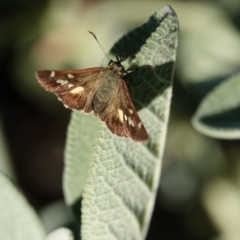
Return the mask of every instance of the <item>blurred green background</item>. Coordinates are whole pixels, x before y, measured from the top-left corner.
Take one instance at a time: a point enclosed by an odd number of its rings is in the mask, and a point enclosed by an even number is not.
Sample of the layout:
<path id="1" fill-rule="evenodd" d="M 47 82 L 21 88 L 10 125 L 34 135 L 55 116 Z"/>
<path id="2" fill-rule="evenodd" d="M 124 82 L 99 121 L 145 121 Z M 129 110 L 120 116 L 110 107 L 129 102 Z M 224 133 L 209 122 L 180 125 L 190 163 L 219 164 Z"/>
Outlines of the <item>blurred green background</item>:
<path id="1" fill-rule="evenodd" d="M 63 154 L 67 127 L 71 113 L 53 95 L 45 91 L 38 83 L 34 74 L 35 70 L 52 69 L 78 69 L 99 66 L 104 54 L 94 39 L 87 31 L 95 32 L 105 51 L 109 50 L 117 39 L 130 30 L 146 21 L 151 14 L 164 5 L 170 4 L 178 15 L 180 26 L 180 36 L 170 120 L 158 197 L 147 239 L 182 240 L 236 240 L 240 238 L 240 141 L 215 139 L 200 134 L 191 126 L 191 119 L 203 97 L 219 83 L 240 70 L 240 0 L 179 1 L 115 0 L 110 1 L 90 0 L 54 0 L 50 1 L 0 0 L 0 124 L 0 170 L 9 176 L 27 197 L 30 202 L 40 214 L 45 227 L 49 231 L 72 220 L 69 210 L 64 206 L 62 188 Z"/>

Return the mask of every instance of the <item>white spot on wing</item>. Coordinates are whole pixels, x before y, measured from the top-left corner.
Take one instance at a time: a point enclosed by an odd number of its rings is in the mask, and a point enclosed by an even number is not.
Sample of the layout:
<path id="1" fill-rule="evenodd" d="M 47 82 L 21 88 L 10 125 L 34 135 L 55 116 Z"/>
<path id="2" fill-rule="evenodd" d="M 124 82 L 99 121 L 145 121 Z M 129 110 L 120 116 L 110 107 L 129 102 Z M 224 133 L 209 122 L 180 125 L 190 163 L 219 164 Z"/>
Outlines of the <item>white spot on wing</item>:
<path id="1" fill-rule="evenodd" d="M 128 121 L 129 125 L 132 125 L 134 128 L 134 123 L 129 116 Z"/>
<path id="2" fill-rule="evenodd" d="M 55 71 L 51 71 L 50 77 L 55 77 Z"/>
<path id="3" fill-rule="evenodd" d="M 129 113 L 132 114 L 133 114 L 133 110 L 129 108 Z"/>
<path id="4" fill-rule="evenodd" d="M 118 113 L 120 121 L 123 122 L 123 111 L 120 109 L 118 109 Z"/>
<path id="5" fill-rule="evenodd" d="M 141 128 L 142 127 L 142 123 L 140 121 L 138 124 L 138 128 Z"/>
<path id="6" fill-rule="evenodd" d="M 69 82 L 66 80 L 58 79 L 60 80 L 56 80 L 56 82 L 62 85 L 65 85 Z"/>
<path id="7" fill-rule="evenodd" d="M 71 86 L 75 86 L 72 84 L 68 84 L 68 88 L 73 87 Z"/>
<path id="8" fill-rule="evenodd" d="M 85 89 L 81 86 L 77 87 L 71 90 L 70 93 L 76 94 L 81 92 Z"/>
<path id="9" fill-rule="evenodd" d="M 75 77 L 71 74 L 66 75 L 69 77 L 67 78 L 71 78 L 70 79 Z"/>
<path id="10" fill-rule="evenodd" d="M 127 120 L 127 115 L 124 115 L 124 118 L 126 122 Z"/>

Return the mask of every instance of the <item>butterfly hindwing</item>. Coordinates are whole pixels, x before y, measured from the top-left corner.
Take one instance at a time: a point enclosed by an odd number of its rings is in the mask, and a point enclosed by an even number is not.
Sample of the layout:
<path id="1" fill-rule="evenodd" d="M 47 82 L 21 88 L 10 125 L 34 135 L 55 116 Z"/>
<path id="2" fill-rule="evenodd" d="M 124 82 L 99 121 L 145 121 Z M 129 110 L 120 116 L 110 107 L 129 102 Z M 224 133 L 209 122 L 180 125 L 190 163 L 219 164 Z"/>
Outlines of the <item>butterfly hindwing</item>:
<path id="1" fill-rule="evenodd" d="M 144 142 L 144 141 L 148 140 L 148 135 L 146 130 L 140 119 L 136 110 L 133 104 L 126 84 L 124 80 L 121 80 L 121 84 L 118 89 L 117 93 L 113 95 L 113 97 L 110 102 L 108 107 L 99 115 L 100 119 L 104 121 L 110 130 L 114 133 L 120 136 L 129 137 L 136 141 Z"/>
<path id="2" fill-rule="evenodd" d="M 122 81 L 123 88 L 122 89 L 123 101 L 125 100 L 127 109 L 125 110 L 126 118 L 124 115 L 124 119 L 127 123 L 127 127 L 129 132 L 129 135 L 133 140 L 137 141 L 144 142 L 148 140 L 148 134 L 135 108 L 133 103 L 132 102 L 127 86 L 125 81 Z"/>

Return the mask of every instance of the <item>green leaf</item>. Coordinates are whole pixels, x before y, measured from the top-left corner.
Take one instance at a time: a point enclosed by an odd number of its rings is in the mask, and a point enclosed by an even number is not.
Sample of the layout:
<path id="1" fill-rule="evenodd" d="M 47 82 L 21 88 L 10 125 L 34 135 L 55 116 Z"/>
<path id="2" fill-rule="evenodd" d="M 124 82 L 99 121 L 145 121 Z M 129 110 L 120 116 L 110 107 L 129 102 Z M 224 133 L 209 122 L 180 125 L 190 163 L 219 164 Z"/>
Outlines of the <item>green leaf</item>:
<path id="1" fill-rule="evenodd" d="M 67 140 L 65 154 L 64 183 L 63 181 L 64 193 L 65 199 L 67 204 L 72 206 L 78 202 L 81 197 L 88 173 L 89 164 L 89 160 L 91 156 L 95 138 L 100 128 L 100 124 L 99 120 L 91 115 L 88 115 L 82 112 L 73 112 L 72 115 L 68 130 Z"/>
<path id="2" fill-rule="evenodd" d="M 39 219 L 37 215 L 33 209 L 26 200 L 10 181 L 0 172 L 0 187 L 1 191 L 0 204 L 0 224 L 1 222 L 0 231 L 0 238 L 6 240 L 27 240 L 25 239 L 44 240 L 45 233 Z"/>
<path id="3" fill-rule="evenodd" d="M 134 70 L 125 77 L 135 106 L 150 136 L 148 144 L 143 144 L 112 134 L 105 125 L 101 123 L 101 129 L 96 133 L 91 132 L 95 127 L 90 125 L 90 114 L 85 125 L 81 123 L 81 114 L 74 113 L 69 129 L 66 152 L 66 168 L 64 176 L 65 193 L 74 197 L 68 198 L 68 204 L 73 205 L 81 198 L 83 189 L 82 214 L 82 240 L 107 239 L 143 239 L 146 234 L 154 204 L 160 175 L 161 162 L 165 141 L 171 100 L 173 72 L 175 65 L 178 36 L 178 21 L 175 13 L 170 6 L 165 6 L 157 11 L 146 23 L 135 29 L 119 40 L 111 50 L 112 55 L 137 53 L 134 58 L 124 64 Z M 77 137 L 80 144 L 72 144 Z M 85 163 L 86 159 L 91 160 L 89 165 Z M 85 184 L 79 182 L 81 177 Z M 89 145 L 87 149 L 83 143 Z M 90 138 L 87 132 L 90 131 Z M 70 172 L 75 175 L 70 176 Z"/>
<path id="4" fill-rule="evenodd" d="M 240 138 L 240 83 L 240 73 L 239 73 L 227 79 L 212 90 L 202 101 L 195 114 L 192 119 L 192 123 L 195 128 L 200 132 L 208 136 L 216 138 L 227 139 L 231 139 Z"/>
<path id="5" fill-rule="evenodd" d="M 48 235 L 46 238 L 46 240 L 74 240 L 72 232 L 69 229 L 65 228 L 61 228 L 57 229 L 49 234 Z"/>
<path id="6" fill-rule="evenodd" d="M 192 85 L 203 82 L 207 83 L 220 78 L 224 76 L 228 76 L 234 72 L 238 71 L 239 67 L 240 41 L 239 31 L 235 26 L 232 20 L 226 14 L 226 9 L 216 4 L 210 4 L 205 1 L 194 1 L 194 4 L 188 3 L 185 7 L 179 8 L 179 15 L 183 16 L 181 23 L 181 39 L 178 51 L 178 55 L 179 59 L 176 70 L 179 78 L 185 86 Z"/>

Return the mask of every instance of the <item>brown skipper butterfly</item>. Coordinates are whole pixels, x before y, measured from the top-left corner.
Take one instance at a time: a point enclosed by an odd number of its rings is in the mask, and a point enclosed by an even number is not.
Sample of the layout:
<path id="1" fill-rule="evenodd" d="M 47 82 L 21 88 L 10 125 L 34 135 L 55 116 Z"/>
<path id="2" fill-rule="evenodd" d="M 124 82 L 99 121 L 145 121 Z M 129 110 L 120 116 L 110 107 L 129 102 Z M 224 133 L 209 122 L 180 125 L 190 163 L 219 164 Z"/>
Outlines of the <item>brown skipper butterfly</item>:
<path id="1" fill-rule="evenodd" d="M 139 142 L 144 142 L 148 140 L 148 134 L 143 124 L 140 119 L 131 99 L 124 77 L 125 70 L 121 62 L 126 60 L 127 56 L 117 56 L 116 61 L 110 60 L 107 67 L 98 67 L 80 70 L 45 70 L 36 72 L 36 76 L 39 82 L 47 91 L 52 92 L 57 96 L 59 100 L 63 102 L 64 106 L 73 110 L 82 110 L 87 113 L 93 111 L 94 115 L 98 117 L 105 122 L 109 129 L 115 134 L 132 139 Z M 90 31 L 97 41 L 96 36 Z"/>

